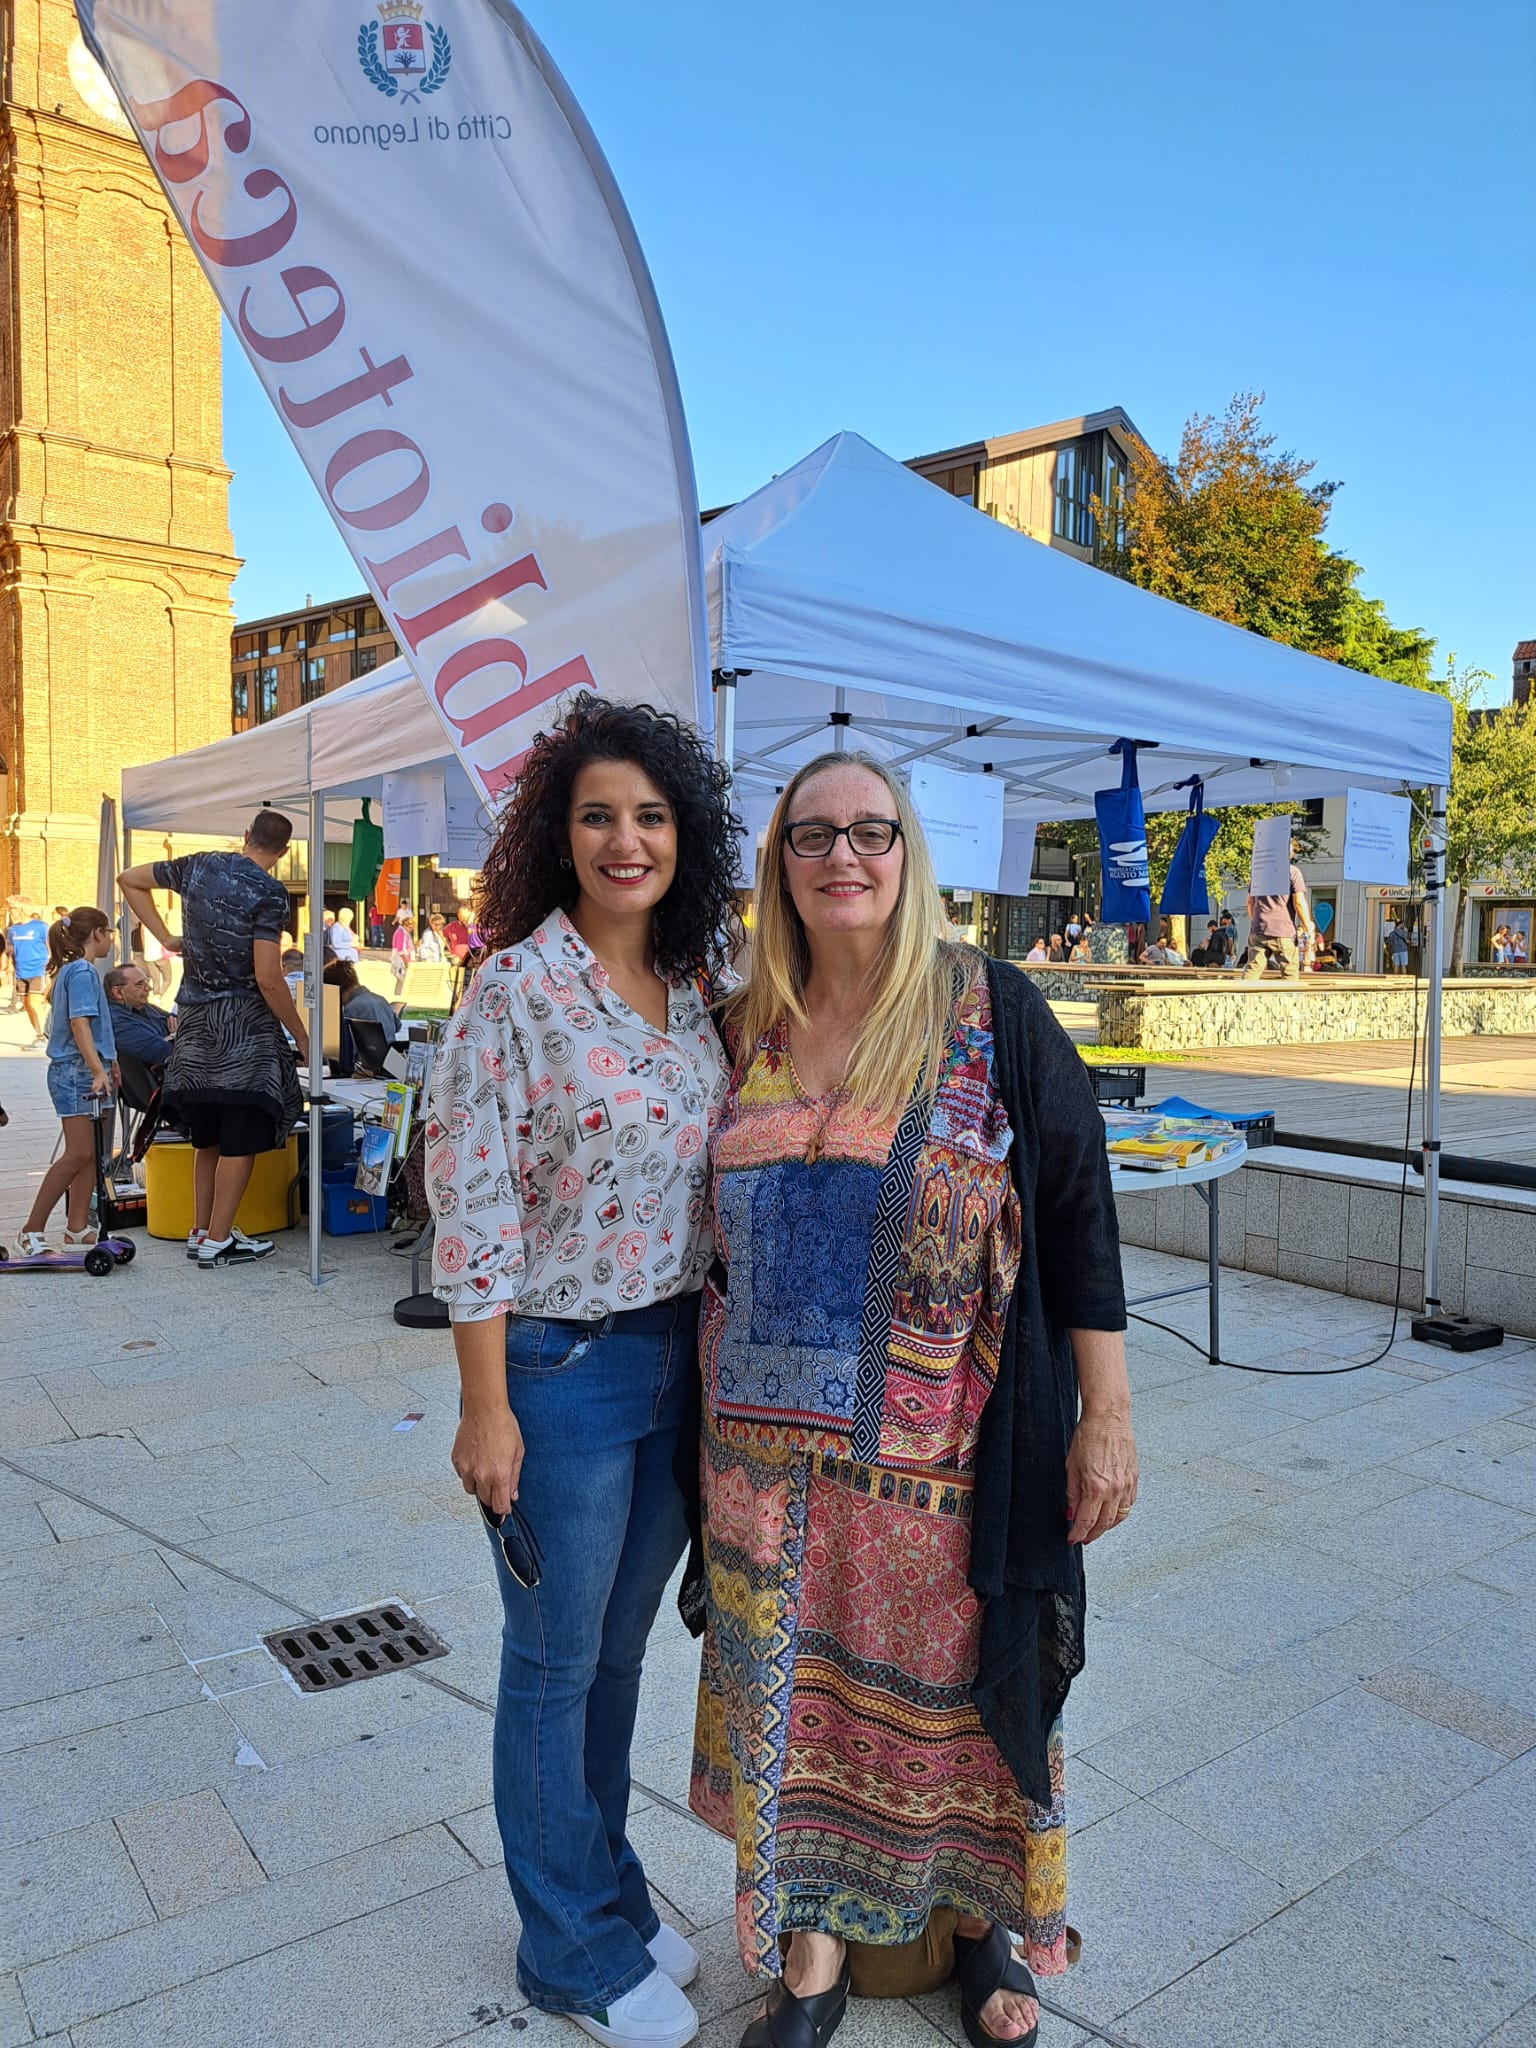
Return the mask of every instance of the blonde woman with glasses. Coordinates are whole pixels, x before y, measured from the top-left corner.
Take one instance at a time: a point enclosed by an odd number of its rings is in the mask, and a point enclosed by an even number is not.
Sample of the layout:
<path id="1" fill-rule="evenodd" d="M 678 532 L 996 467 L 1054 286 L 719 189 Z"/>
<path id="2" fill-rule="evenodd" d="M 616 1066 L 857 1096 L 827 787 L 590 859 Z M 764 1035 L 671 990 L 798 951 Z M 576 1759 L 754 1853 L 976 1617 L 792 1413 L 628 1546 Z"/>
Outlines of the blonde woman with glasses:
<path id="1" fill-rule="evenodd" d="M 824 2048 L 844 2016 L 850 1953 L 920 1944 L 953 1959 L 969 2041 L 1033 2043 L 1039 2028 L 1035 1973 L 1067 1967 L 1061 1708 L 1083 1658 L 1083 1546 L 1126 1517 L 1136 1496 L 1117 1233 L 1099 1113 L 1082 1062 L 1024 975 L 950 939 L 923 834 L 904 792 L 875 760 L 851 753 L 813 759 L 786 787 L 768 830 L 751 975 L 727 1021 L 734 1069 L 713 1148 L 717 1252 L 702 1306 L 704 1648 L 691 1799 L 696 1812 L 738 1843 L 737 1932 L 746 1966 L 781 1978 L 741 2048 Z"/>

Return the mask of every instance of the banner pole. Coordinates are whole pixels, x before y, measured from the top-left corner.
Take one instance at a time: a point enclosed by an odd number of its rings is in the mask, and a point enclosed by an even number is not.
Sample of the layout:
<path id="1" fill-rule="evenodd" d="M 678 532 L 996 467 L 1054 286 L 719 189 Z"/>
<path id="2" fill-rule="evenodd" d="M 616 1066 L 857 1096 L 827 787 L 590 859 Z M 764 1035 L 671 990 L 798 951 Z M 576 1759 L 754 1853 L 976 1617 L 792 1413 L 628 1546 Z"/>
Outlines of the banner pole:
<path id="1" fill-rule="evenodd" d="M 325 1071 L 323 1055 L 324 883 L 324 799 L 311 789 L 310 800 L 308 863 L 308 902 L 309 926 L 305 942 L 305 988 L 309 1030 L 309 1147 L 308 1170 L 310 1278 L 313 1285 L 321 1285 L 321 1231 L 323 1212 L 322 1150 Z"/>

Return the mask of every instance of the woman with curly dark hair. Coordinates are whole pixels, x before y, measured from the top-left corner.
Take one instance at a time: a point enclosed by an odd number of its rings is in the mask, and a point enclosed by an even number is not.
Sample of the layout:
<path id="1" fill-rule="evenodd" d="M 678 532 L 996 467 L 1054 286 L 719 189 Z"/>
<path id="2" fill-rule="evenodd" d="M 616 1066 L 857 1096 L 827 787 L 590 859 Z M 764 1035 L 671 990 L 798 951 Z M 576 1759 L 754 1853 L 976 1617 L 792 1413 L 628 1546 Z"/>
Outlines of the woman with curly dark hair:
<path id="1" fill-rule="evenodd" d="M 519 1986 L 535 2006 L 569 2015 L 599 2042 L 681 2048 L 698 2030 L 684 1987 L 699 1968 L 692 1945 L 659 1920 L 626 1830 L 630 1752 L 645 1639 L 688 1532 L 673 1463 L 695 1407 L 698 1297 L 711 1256 L 706 1152 L 724 1094 L 727 1070 L 705 998 L 739 934 L 734 894 L 737 854 L 725 771 L 674 717 L 581 694 L 558 729 L 536 740 L 481 876 L 477 920 L 487 952 L 437 1057 L 425 1136 L 429 1192 L 437 1223 L 433 1278 L 452 1320 L 463 1398 L 452 1463 L 488 1522 L 505 1615 L 492 1780 L 508 1875 L 520 1917 Z"/>

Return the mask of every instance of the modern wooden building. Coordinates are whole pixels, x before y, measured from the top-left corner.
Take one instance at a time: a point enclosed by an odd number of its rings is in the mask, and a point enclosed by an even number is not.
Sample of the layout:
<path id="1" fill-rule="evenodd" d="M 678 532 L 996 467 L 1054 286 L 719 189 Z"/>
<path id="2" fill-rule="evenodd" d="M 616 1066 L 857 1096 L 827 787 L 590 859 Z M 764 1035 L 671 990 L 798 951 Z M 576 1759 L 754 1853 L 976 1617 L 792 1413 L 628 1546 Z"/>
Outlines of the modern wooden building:
<path id="1" fill-rule="evenodd" d="M 1091 510 L 1094 499 L 1113 505 L 1122 494 L 1129 442 L 1137 430 L 1119 407 L 913 458 L 906 465 L 938 486 L 1036 539 L 1088 561 L 1096 560 L 1099 543 Z M 377 606 L 366 593 L 235 625 L 232 644 L 231 723 L 235 732 L 265 722 L 394 659 L 399 649 Z"/>

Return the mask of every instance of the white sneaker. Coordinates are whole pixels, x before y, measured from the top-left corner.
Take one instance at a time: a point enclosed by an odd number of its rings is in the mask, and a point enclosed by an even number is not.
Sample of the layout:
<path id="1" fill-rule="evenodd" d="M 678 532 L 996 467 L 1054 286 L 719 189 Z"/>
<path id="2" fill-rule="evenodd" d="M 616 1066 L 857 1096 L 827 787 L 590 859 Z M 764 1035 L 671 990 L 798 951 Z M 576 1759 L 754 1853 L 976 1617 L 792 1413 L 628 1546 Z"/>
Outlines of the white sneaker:
<path id="1" fill-rule="evenodd" d="M 189 1260 L 195 1260 L 201 1246 L 206 1240 L 208 1234 L 206 1230 L 194 1227 L 188 1234 L 186 1244 L 186 1255 Z"/>
<path id="2" fill-rule="evenodd" d="M 699 2021 L 691 2004 L 667 1974 L 658 1969 L 597 2015 L 574 2013 L 566 2015 L 594 2039 L 610 2048 L 684 2048 L 698 2036 Z"/>
<path id="3" fill-rule="evenodd" d="M 275 1243 L 270 1240 L 253 1239 L 238 1230 L 233 1230 L 228 1238 L 218 1242 L 207 1236 L 194 1254 L 200 1270 L 208 1270 L 233 1264 L 247 1263 L 262 1259 L 275 1252 Z"/>
<path id="4" fill-rule="evenodd" d="M 657 1933 L 646 1946 L 657 1965 L 679 1988 L 685 1989 L 696 1980 L 701 1966 L 698 1952 L 688 1940 L 667 1923 L 662 1922 Z"/>

